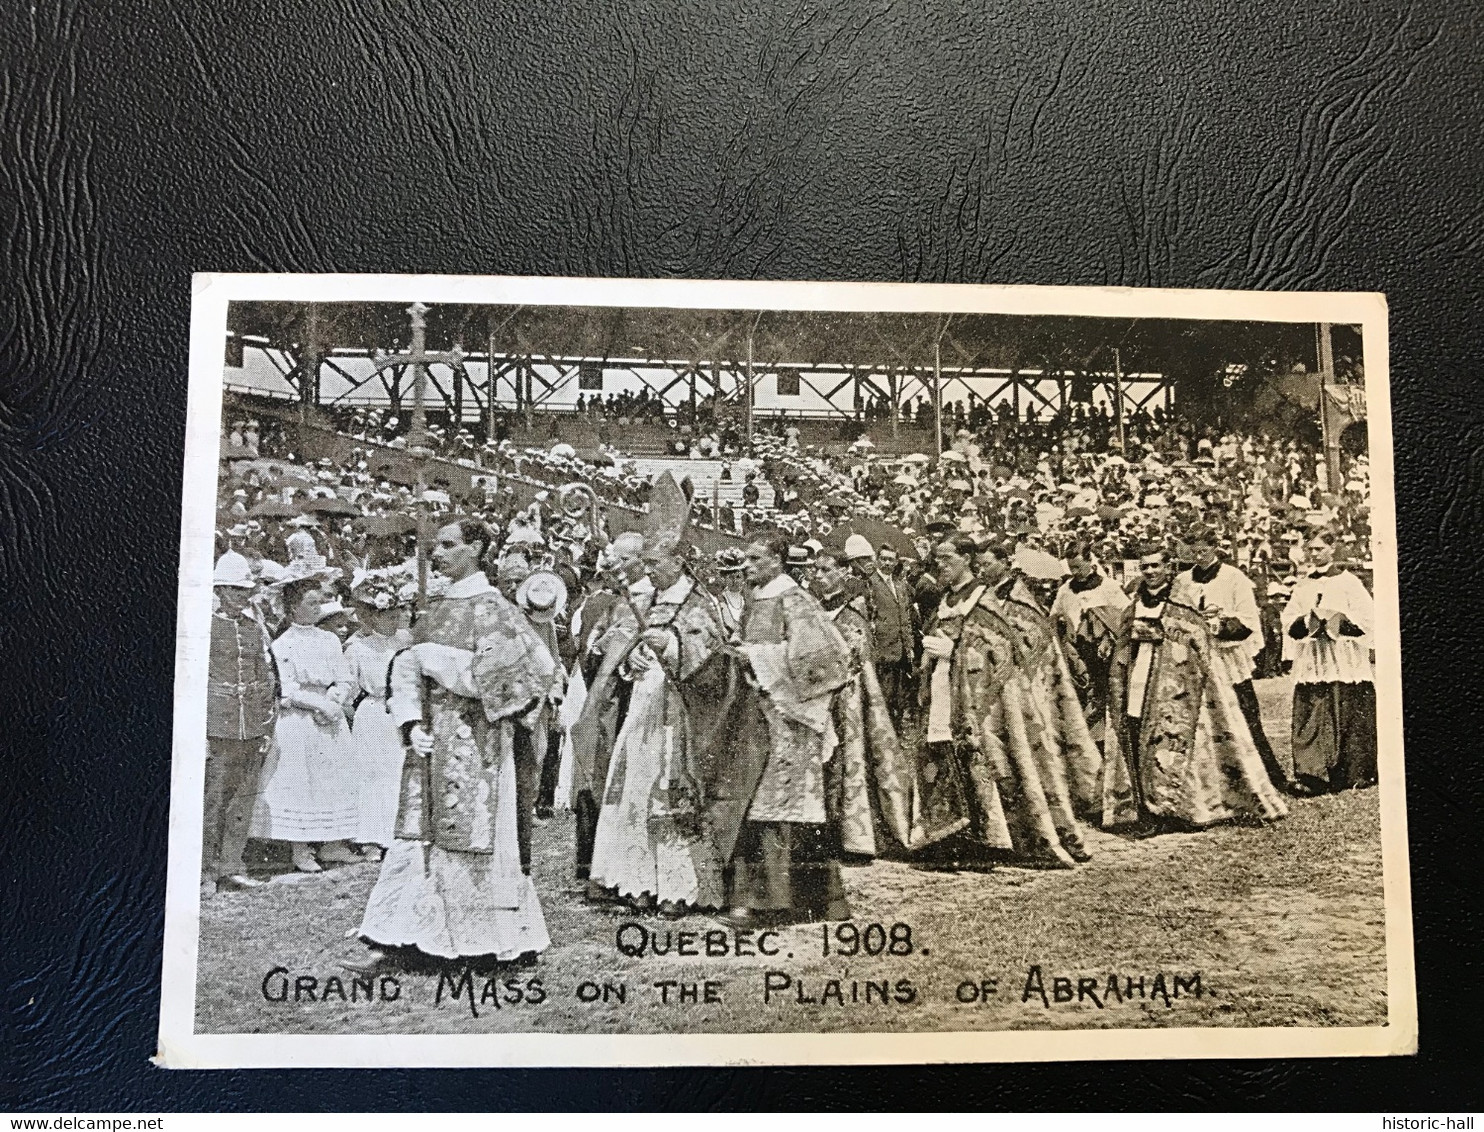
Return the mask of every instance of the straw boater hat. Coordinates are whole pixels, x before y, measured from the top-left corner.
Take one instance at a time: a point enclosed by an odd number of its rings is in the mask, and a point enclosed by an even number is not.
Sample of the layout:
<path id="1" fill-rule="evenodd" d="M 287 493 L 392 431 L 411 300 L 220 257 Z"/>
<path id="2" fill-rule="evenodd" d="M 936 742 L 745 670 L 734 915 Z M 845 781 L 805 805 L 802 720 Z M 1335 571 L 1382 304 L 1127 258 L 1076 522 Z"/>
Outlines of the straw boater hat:
<path id="1" fill-rule="evenodd" d="M 788 547 L 785 565 L 792 567 L 806 567 L 814 564 L 814 555 L 807 546 L 798 545 Z"/>
<path id="2" fill-rule="evenodd" d="M 554 572 L 543 570 L 530 574 L 520 585 L 516 594 L 516 603 L 528 611 L 539 613 L 549 612 L 558 617 L 565 611 L 568 598 L 567 587 L 561 577 Z"/>

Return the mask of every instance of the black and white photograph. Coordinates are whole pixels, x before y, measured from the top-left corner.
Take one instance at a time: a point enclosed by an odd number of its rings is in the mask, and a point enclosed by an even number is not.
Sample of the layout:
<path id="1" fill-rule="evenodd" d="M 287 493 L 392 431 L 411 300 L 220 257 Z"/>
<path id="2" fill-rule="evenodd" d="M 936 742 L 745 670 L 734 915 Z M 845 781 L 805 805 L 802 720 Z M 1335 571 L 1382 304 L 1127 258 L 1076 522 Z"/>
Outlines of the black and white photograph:
<path id="1" fill-rule="evenodd" d="M 169 1067 L 852 1063 L 1405 1054 L 1416 1050 L 1385 299 L 1378 295 L 894 285 L 369 276 L 197 276 L 182 524 L 166 949 L 158 1063 Z"/>

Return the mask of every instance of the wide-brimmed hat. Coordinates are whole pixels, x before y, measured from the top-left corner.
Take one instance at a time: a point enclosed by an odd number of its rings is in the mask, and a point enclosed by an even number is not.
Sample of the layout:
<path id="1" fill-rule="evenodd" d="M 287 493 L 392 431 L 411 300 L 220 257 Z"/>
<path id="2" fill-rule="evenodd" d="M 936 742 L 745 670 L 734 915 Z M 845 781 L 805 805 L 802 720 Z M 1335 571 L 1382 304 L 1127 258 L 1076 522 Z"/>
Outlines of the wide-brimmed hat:
<path id="1" fill-rule="evenodd" d="M 342 572 L 339 568 L 328 566 L 325 557 L 316 553 L 292 560 L 278 575 L 270 585 L 275 588 L 280 588 L 295 582 L 312 579 L 335 580 Z"/>
<path id="2" fill-rule="evenodd" d="M 552 611 L 557 616 L 565 611 L 568 598 L 567 588 L 562 578 L 554 572 L 543 570 L 529 574 L 517 589 L 516 601 L 522 608 L 534 612 Z"/>
<path id="3" fill-rule="evenodd" d="M 741 550 L 733 548 L 725 548 L 715 553 L 716 571 L 723 573 L 737 572 L 745 569 L 746 564 L 745 555 Z"/>

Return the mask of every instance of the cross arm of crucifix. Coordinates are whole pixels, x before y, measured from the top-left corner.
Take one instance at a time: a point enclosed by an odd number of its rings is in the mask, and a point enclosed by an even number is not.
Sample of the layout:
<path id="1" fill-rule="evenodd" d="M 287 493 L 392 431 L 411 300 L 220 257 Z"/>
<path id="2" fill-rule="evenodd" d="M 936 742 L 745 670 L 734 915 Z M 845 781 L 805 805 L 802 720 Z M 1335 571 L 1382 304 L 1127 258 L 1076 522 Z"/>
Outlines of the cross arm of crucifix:
<path id="1" fill-rule="evenodd" d="M 455 346 L 451 351 L 411 351 L 391 353 L 378 349 L 372 352 L 371 358 L 375 372 L 397 365 L 426 365 L 439 363 L 457 366 L 462 364 L 469 355 L 459 346 Z"/>

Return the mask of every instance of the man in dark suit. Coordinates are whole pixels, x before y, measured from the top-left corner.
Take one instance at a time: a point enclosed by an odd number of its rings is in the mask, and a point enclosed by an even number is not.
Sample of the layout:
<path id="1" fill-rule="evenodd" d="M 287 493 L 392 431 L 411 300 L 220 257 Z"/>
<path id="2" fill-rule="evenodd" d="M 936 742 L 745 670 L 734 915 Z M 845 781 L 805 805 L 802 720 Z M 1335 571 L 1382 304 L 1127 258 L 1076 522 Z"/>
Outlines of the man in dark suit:
<path id="1" fill-rule="evenodd" d="M 847 542 L 846 555 L 864 580 L 871 619 L 873 659 L 888 711 L 894 719 L 901 720 L 915 705 L 912 686 L 916 645 L 912 587 L 898 573 L 898 552 L 886 544 L 873 552 L 864 537 L 855 534 Z"/>

